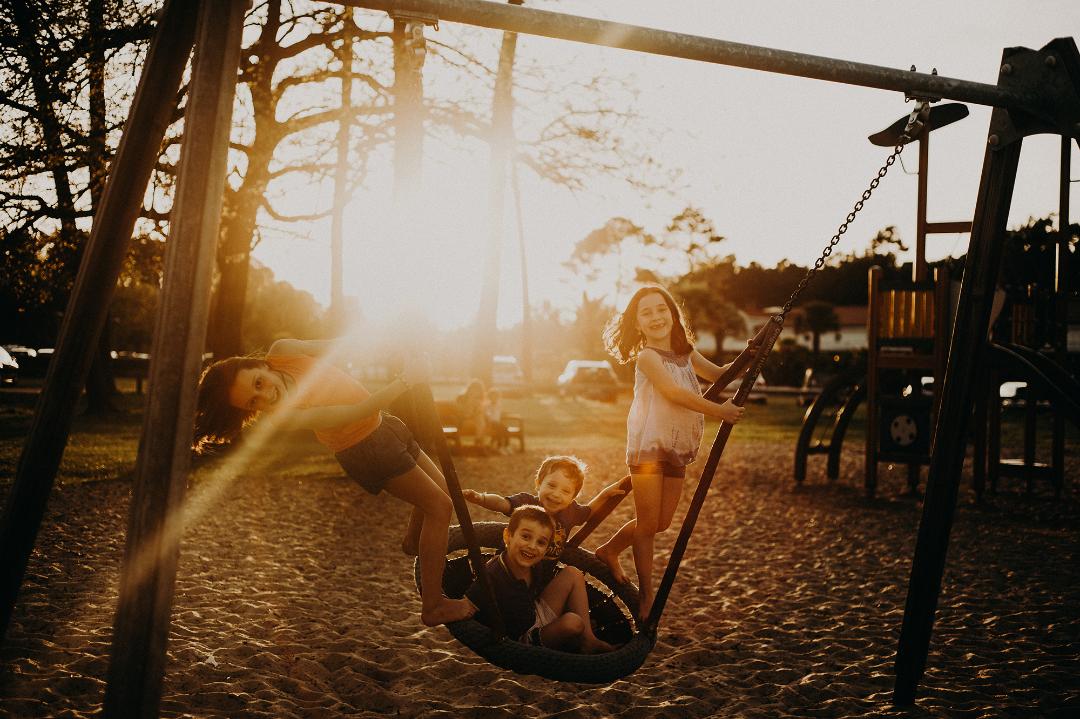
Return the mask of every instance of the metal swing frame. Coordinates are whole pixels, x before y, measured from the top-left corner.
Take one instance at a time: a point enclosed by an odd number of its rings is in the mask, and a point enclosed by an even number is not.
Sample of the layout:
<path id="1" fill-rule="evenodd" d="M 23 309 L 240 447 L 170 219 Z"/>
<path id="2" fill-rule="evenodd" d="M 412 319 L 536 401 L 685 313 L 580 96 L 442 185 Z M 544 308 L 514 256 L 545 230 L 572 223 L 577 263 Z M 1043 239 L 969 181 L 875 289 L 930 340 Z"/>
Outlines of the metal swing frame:
<path id="1" fill-rule="evenodd" d="M 211 266 L 218 230 L 228 134 L 246 1 L 202 0 L 195 3 L 166 0 L 61 328 L 58 344 L 4 510 L 0 534 L 0 633 L 6 633 L 70 430 L 73 410 L 102 327 L 150 173 L 173 109 L 157 98 L 176 96 L 190 50 L 195 47 L 187 122 L 166 256 L 165 281 L 154 337 L 149 399 L 137 463 L 105 703 L 106 714 L 117 716 L 157 716 L 179 547 L 176 525 L 190 464 L 188 447 L 209 304 Z M 975 376 L 984 358 L 991 297 L 1001 253 L 999 238 L 1005 229 L 1023 136 L 1039 133 L 1058 134 L 1065 146 L 1080 138 L 1080 54 L 1072 38 L 1056 39 L 1041 49 L 1006 48 L 996 86 L 478 0 L 345 0 L 342 5 L 436 17 L 440 20 L 894 91 L 926 98 L 944 98 L 994 107 L 935 434 L 933 453 L 896 662 L 895 704 L 911 705 L 925 666 L 955 505 Z M 150 571 L 135 573 L 131 567 L 135 558 L 152 559 Z"/>

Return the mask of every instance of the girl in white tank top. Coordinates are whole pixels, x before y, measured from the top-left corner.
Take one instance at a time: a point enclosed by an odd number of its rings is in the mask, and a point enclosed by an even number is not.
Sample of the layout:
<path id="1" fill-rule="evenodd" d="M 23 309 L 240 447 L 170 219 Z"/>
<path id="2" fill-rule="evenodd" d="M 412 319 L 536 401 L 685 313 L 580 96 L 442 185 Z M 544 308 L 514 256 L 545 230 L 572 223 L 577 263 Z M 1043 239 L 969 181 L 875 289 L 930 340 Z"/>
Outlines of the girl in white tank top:
<path id="1" fill-rule="evenodd" d="M 653 603 L 653 550 L 655 533 L 668 529 L 678 505 L 687 464 L 695 460 L 702 435 L 705 413 L 733 424 L 740 419 L 744 410 L 731 402 L 717 403 L 702 398 L 697 376 L 714 383 L 727 368 L 712 363 L 695 350 L 678 306 L 667 290 L 657 285 L 648 285 L 635 292 L 624 311 L 605 328 L 605 346 L 622 364 L 636 359 L 634 398 L 627 419 L 627 461 L 631 475 L 637 515 L 596 550 L 596 555 L 607 563 L 617 581 L 628 581 L 619 561 L 619 553 L 632 545 L 641 601 L 638 618 L 646 619 Z"/>

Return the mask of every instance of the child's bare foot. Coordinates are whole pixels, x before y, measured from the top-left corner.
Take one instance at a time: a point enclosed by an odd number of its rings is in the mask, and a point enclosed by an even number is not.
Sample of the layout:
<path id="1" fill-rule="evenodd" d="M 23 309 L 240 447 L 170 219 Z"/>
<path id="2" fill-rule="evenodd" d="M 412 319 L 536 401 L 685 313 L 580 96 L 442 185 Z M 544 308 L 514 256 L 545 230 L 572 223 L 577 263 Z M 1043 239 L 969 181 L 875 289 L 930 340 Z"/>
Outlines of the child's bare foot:
<path id="1" fill-rule="evenodd" d="M 580 645 L 580 652 L 583 654 L 596 654 L 614 651 L 615 646 L 605 641 L 599 639 L 594 636 L 583 638 Z"/>
<path id="2" fill-rule="evenodd" d="M 444 596 L 434 608 L 422 612 L 421 617 L 422 623 L 427 626 L 436 626 L 469 618 L 478 610 L 468 599 L 451 599 Z"/>
<path id="3" fill-rule="evenodd" d="M 608 567 L 612 574 L 613 578 L 617 583 L 622 584 L 628 583 L 629 579 L 621 566 L 618 553 L 613 553 L 606 543 L 597 548 L 595 552 L 595 556 L 603 561 Z"/>

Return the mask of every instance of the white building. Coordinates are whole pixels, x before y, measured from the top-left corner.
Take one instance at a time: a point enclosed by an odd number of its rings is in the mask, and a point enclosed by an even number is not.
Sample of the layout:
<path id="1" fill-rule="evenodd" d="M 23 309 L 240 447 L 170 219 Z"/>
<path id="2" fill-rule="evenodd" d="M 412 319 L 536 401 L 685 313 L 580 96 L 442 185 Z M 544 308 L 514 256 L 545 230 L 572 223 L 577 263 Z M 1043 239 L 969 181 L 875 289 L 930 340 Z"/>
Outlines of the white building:
<path id="1" fill-rule="evenodd" d="M 833 308 L 840 325 L 838 331 L 823 333 L 820 337 L 820 348 L 823 352 L 867 349 L 867 307 L 862 305 L 854 306 L 837 306 Z M 767 308 L 754 312 L 740 312 L 746 328 L 745 337 L 725 336 L 722 346 L 723 351 L 740 352 L 746 345 L 746 340 L 754 335 L 781 308 Z M 808 348 L 812 348 L 812 336 L 810 332 L 796 333 L 794 319 L 789 315 L 786 321 L 780 339 L 791 339 Z M 703 331 L 698 334 L 697 348 L 705 354 L 714 353 L 716 346 L 715 338 L 710 332 Z"/>

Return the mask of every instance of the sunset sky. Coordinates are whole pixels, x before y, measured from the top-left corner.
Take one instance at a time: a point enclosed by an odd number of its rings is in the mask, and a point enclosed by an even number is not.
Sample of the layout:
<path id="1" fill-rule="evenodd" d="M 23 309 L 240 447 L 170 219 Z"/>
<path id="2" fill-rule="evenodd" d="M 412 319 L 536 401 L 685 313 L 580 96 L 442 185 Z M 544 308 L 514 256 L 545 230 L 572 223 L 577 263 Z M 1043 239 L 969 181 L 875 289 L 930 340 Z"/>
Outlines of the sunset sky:
<path id="1" fill-rule="evenodd" d="M 740 263 L 812 262 L 889 153 L 865 139 L 911 110 L 898 93 L 523 36 L 518 45 L 519 61 L 542 61 L 569 78 L 585 78 L 599 70 L 627 80 L 638 91 L 636 141 L 648 142 L 664 167 L 682 173 L 670 192 L 643 196 L 615 178 L 598 178 L 574 194 L 521 171 L 522 217 L 528 252 L 531 300 L 571 310 L 584 291 L 613 298 L 613 284 L 585 284 L 562 267 L 574 244 L 611 217 L 623 215 L 656 233 L 685 205 L 699 206 L 726 239 L 721 252 L 735 254 Z M 1004 46 L 1039 48 L 1054 37 L 1080 35 L 1080 12 L 1074 0 L 1038 0 L 1025 4 L 1004 0 L 896 3 L 833 0 L 823 3 L 767 0 L 753 3 L 683 0 L 677 3 L 536 0 L 529 6 L 901 69 L 937 70 L 941 75 L 994 84 Z M 345 293 L 355 296 L 369 319 L 387 320 L 400 311 L 439 308 L 437 324 L 446 327 L 470 324 L 477 308 L 488 212 L 488 158 L 484 149 L 449 147 L 429 139 L 425 148 L 422 215 L 404 238 L 390 219 L 390 161 L 371 167 L 372 187 L 354 197 L 347 210 Z M 971 219 L 990 114 L 989 108 L 970 106 L 970 117 L 932 135 L 928 218 L 933 222 Z M 913 145 L 890 172 L 837 251 L 861 253 L 879 228 L 896 224 L 904 241 L 914 244 L 917 150 Z M 327 224 L 312 227 L 300 247 L 295 238 L 269 236 L 254 255 L 282 278 L 328 302 L 329 233 Z M 1009 225 L 1056 211 L 1059 139 L 1045 136 L 1026 139 Z M 512 325 L 521 317 L 516 221 L 510 194 L 499 324 Z M 938 235 L 928 239 L 930 260 L 965 251 L 967 235 Z M 445 22 L 427 37 L 450 43 L 463 26 Z M 494 58 L 500 34 L 485 31 Z M 1080 154 L 1073 145 L 1073 176 L 1080 176 Z M 440 82 L 436 73 L 424 74 L 427 86 Z"/>

